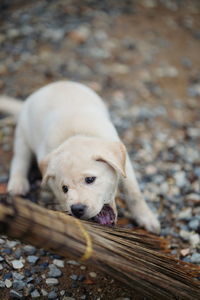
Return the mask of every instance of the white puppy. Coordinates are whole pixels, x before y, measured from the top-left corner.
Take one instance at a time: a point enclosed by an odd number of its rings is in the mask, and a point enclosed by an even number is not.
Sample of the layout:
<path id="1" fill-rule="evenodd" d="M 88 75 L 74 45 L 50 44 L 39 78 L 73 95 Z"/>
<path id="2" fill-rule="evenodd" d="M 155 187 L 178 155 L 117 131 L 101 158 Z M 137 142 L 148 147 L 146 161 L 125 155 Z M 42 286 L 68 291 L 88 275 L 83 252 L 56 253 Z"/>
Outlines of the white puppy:
<path id="1" fill-rule="evenodd" d="M 43 87 L 29 97 L 23 105 L 17 124 L 14 148 L 14 156 L 12 161 L 8 189 L 9 193 L 16 195 L 25 194 L 29 191 L 29 183 L 27 177 L 33 154 L 35 156 L 43 177 L 43 184 L 49 185 L 64 210 L 78 218 L 87 219 L 94 218 L 102 224 L 110 224 L 116 222 L 117 216 L 115 197 L 120 177 L 124 187 L 126 202 L 134 220 L 141 226 L 152 232 L 158 233 L 160 229 L 159 222 L 148 207 L 142 196 L 127 152 L 110 120 L 106 107 L 98 95 L 86 86 L 73 82 L 56 82 Z M 0 109 L 4 106 L 6 101 L 0 100 Z"/>

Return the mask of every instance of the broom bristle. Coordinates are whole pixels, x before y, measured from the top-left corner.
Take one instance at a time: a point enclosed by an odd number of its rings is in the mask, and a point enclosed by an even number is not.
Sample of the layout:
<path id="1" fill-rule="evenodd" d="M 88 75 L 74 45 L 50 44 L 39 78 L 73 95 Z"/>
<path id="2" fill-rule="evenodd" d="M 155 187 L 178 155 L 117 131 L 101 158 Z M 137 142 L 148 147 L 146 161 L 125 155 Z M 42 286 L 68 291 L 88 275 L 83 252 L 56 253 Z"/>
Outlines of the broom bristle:
<path id="1" fill-rule="evenodd" d="M 120 281 L 130 286 L 142 295 L 156 299 L 172 299 L 176 297 L 180 299 L 198 299 L 200 284 L 195 278 L 200 272 L 199 267 L 181 262 L 165 253 L 158 252 L 164 247 L 166 247 L 166 241 L 155 236 L 146 233 L 131 231 L 127 229 L 106 227 L 84 221 L 80 221 L 63 213 L 45 209 L 26 200 L 16 199 L 11 199 L 9 202 L 7 198 L 0 202 L 0 231 L 7 235 L 21 240 L 34 245 L 59 254 L 68 258 L 79 259 L 88 259 L 88 263 L 91 263 L 99 269 Z"/>

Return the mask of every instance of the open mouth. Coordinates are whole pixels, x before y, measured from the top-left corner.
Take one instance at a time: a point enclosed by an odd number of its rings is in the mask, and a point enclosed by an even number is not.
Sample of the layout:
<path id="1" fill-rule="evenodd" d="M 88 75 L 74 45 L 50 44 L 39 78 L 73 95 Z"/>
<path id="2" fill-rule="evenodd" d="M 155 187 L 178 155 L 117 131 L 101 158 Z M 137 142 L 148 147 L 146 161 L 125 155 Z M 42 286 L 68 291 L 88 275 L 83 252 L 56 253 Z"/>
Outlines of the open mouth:
<path id="1" fill-rule="evenodd" d="M 100 224 L 103 225 L 114 225 L 115 221 L 115 215 L 113 210 L 110 206 L 106 204 L 107 205 L 104 205 L 101 211 L 94 217 L 90 219 L 90 220 Z"/>

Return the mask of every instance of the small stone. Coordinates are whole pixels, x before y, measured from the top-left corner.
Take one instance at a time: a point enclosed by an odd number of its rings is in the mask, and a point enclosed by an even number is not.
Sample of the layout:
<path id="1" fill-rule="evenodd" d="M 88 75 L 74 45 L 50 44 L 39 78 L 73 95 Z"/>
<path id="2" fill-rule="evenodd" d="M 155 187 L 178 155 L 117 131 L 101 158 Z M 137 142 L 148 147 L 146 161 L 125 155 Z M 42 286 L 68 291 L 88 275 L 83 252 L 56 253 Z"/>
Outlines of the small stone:
<path id="1" fill-rule="evenodd" d="M 0 264 L 0 270 L 3 270 L 3 266 L 4 265 Z"/>
<path id="2" fill-rule="evenodd" d="M 3 280 L 10 279 L 14 278 L 13 277 L 13 276 L 12 272 L 10 272 L 3 275 Z"/>
<path id="3" fill-rule="evenodd" d="M 180 230 L 180 236 L 183 240 L 188 241 L 190 239 L 191 233 L 191 232 L 184 230 Z"/>
<path id="4" fill-rule="evenodd" d="M 27 261 L 31 264 L 34 265 L 39 259 L 39 257 L 38 256 L 30 255 L 27 257 Z"/>
<path id="5" fill-rule="evenodd" d="M 4 250 L 3 248 L 1 252 L 8 255 L 12 254 L 12 249 L 8 248 L 5 248 Z"/>
<path id="6" fill-rule="evenodd" d="M 196 264 L 200 264 L 200 253 L 193 253 L 191 257 L 190 258 L 191 262 Z"/>
<path id="7" fill-rule="evenodd" d="M 61 299 L 64 300 L 76 300 L 76 299 L 72 297 L 65 296 Z"/>
<path id="8" fill-rule="evenodd" d="M 57 285 L 59 282 L 57 278 L 47 278 L 46 280 L 46 284 L 50 286 Z"/>
<path id="9" fill-rule="evenodd" d="M 4 288 L 5 287 L 5 283 L 1 280 L 0 281 L 0 288 Z"/>
<path id="10" fill-rule="evenodd" d="M 23 297 L 22 294 L 14 290 L 10 290 L 10 294 L 11 298 L 17 299 L 21 299 Z"/>
<path id="11" fill-rule="evenodd" d="M 81 43 L 79 44 L 86 42 L 87 38 L 88 39 L 90 35 L 90 29 L 88 27 L 84 26 L 80 26 L 80 27 L 70 32 L 68 36 L 70 36 L 68 37 L 77 43 Z"/>
<path id="12" fill-rule="evenodd" d="M 185 199 L 188 201 L 199 202 L 200 202 L 200 195 L 199 194 L 191 193 L 192 194 L 188 194 Z"/>
<path id="13" fill-rule="evenodd" d="M 195 220 L 191 220 L 188 224 L 188 227 L 192 230 L 196 231 L 198 228 L 199 226 L 200 228 L 200 221 L 196 219 L 193 219 Z"/>
<path id="14" fill-rule="evenodd" d="M 63 268 L 64 266 L 64 261 L 59 259 L 54 259 L 53 262 L 53 264 L 57 266 L 58 267 L 59 267 Z"/>
<path id="15" fill-rule="evenodd" d="M 164 67 L 160 67 L 155 70 L 156 75 L 159 77 L 165 77 L 174 78 L 178 76 L 178 71 L 175 67 L 171 66 L 166 66 Z"/>
<path id="16" fill-rule="evenodd" d="M 180 252 L 183 257 L 187 256 L 190 252 L 190 248 L 185 248 L 187 249 L 182 249 Z"/>
<path id="17" fill-rule="evenodd" d="M 36 288 L 32 293 L 31 291 L 31 296 L 32 298 L 36 298 L 40 297 L 40 294 L 38 290 Z"/>
<path id="18" fill-rule="evenodd" d="M 53 299 L 57 298 L 57 293 L 55 291 L 51 291 L 50 293 L 49 291 L 48 298 L 49 299 Z"/>
<path id="19" fill-rule="evenodd" d="M 16 272 L 12 272 L 14 273 L 12 274 L 14 279 L 19 280 L 23 280 L 24 279 L 24 275 L 21 274 Z"/>
<path id="20" fill-rule="evenodd" d="M 48 294 L 48 292 L 46 290 L 42 289 L 41 288 L 41 292 L 43 296 L 47 296 Z"/>
<path id="21" fill-rule="evenodd" d="M 20 261 L 22 260 L 14 260 L 10 263 L 12 263 L 14 269 L 20 269 L 24 267 L 24 264 Z"/>
<path id="22" fill-rule="evenodd" d="M 14 253 L 14 256 L 18 261 L 22 255 L 22 252 L 20 248 L 18 248 Z"/>
<path id="23" fill-rule="evenodd" d="M 80 266 L 81 271 L 82 270 L 85 270 L 86 268 L 86 266 Z"/>
<path id="24" fill-rule="evenodd" d="M 8 279 L 6 279 L 5 282 L 5 286 L 8 288 L 12 287 L 12 281 Z"/>
<path id="25" fill-rule="evenodd" d="M 192 215 L 192 211 L 191 207 L 189 207 L 185 209 L 180 212 L 177 217 L 179 221 L 180 220 L 187 220 L 191 219 Z"/>
<path id="26" fill-rule="evenodd" d="M 196 247 L 196 246 L 200 245 L 200 238 L 199 234 L 191 234 L 189 238 L 189 241 L 192 247 Z"/>
<path id="27" fill-rule="evenodd" d="M 147 172 L 144 172 L 148 175 L 152 175 L 156 174 L 157 170 L 157 168 L 153 165 L 149 165 L 147 166 L 145 171 Z"/>
<path id="28" fill-rule="evenodd" d="M 185 172 L 181 171 L 177 172 L 174 174 L 175 182 L 176 180 L 176 185 L 181 188 L 182 186 L 183 188 L 186 184 L 186 176 Z"/>
<path id="29" fill-rule="evenodd" d="M 61 290 L 60 293 L 61 296 L 64 296 L 65 294 L 65 290 Z"/>
<path id="30" fill-rule="evenodd" d="M 36 248 L 33 246 L 27 245 L 23 247 L 24 252 L 29 255 L 34 255 L 36 251 Z"/>
<path id="31" fill-rule="evenodd" d="M 61 276 L 62 274 L 62 272 L 54 265 L 53 264 L 49 265 L 50 272 L 49 270 L 48 275 L 50 277 L 56 278 Z"/>
<path id="32" fill-rule="evenodd" d="M 8 248 L 12 248 L 16 247 L 17 244 L 18 246 L 19 242 L 17 241 L 8 241 L 7 240 L 6 245 Z"/>
<path id="33" fill-rule="evenodd" d="M 90 277 L 95 278 L 97 277 L 97 274 L 95 272 L 91 272 L 89 273 Z"/>
<path id="34" fill-rule="evenodd" d="M 80 263 L 73 260 L 69 260 L 68 259 L 67 264 L 73 265 L 77 265 L 75 266 L 80 265 Z"/>
<path id="35" fill-rule="evenodd" d="M 22 290 L 25 286 L 26 285 L 23 281 L 19 280 L 14 280 L 13 283 L 13 289 L 17 290 L 18 291 Z"/>
<path id="36" fill-rule="evenodd" d="M 69 277 L 73 280 L 76 281 L 78 279 L 78 275 L 74 274 L 73 274 Z"/>

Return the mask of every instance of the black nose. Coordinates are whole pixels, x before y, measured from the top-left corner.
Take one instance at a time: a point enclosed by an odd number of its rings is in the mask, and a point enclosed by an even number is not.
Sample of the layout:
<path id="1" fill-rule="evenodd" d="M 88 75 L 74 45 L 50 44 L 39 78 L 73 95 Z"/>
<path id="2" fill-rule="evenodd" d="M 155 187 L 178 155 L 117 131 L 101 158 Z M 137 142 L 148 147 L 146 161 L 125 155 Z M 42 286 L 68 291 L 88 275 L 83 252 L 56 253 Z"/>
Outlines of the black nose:
<path id="1" fill-rule="evenodd" d="M 80 218 L 84 215 L 86 207 L 86 205 L 80 204 L 76 204 L 71 206 L 71 210 L 74 216 L 78 218 Z"/>

